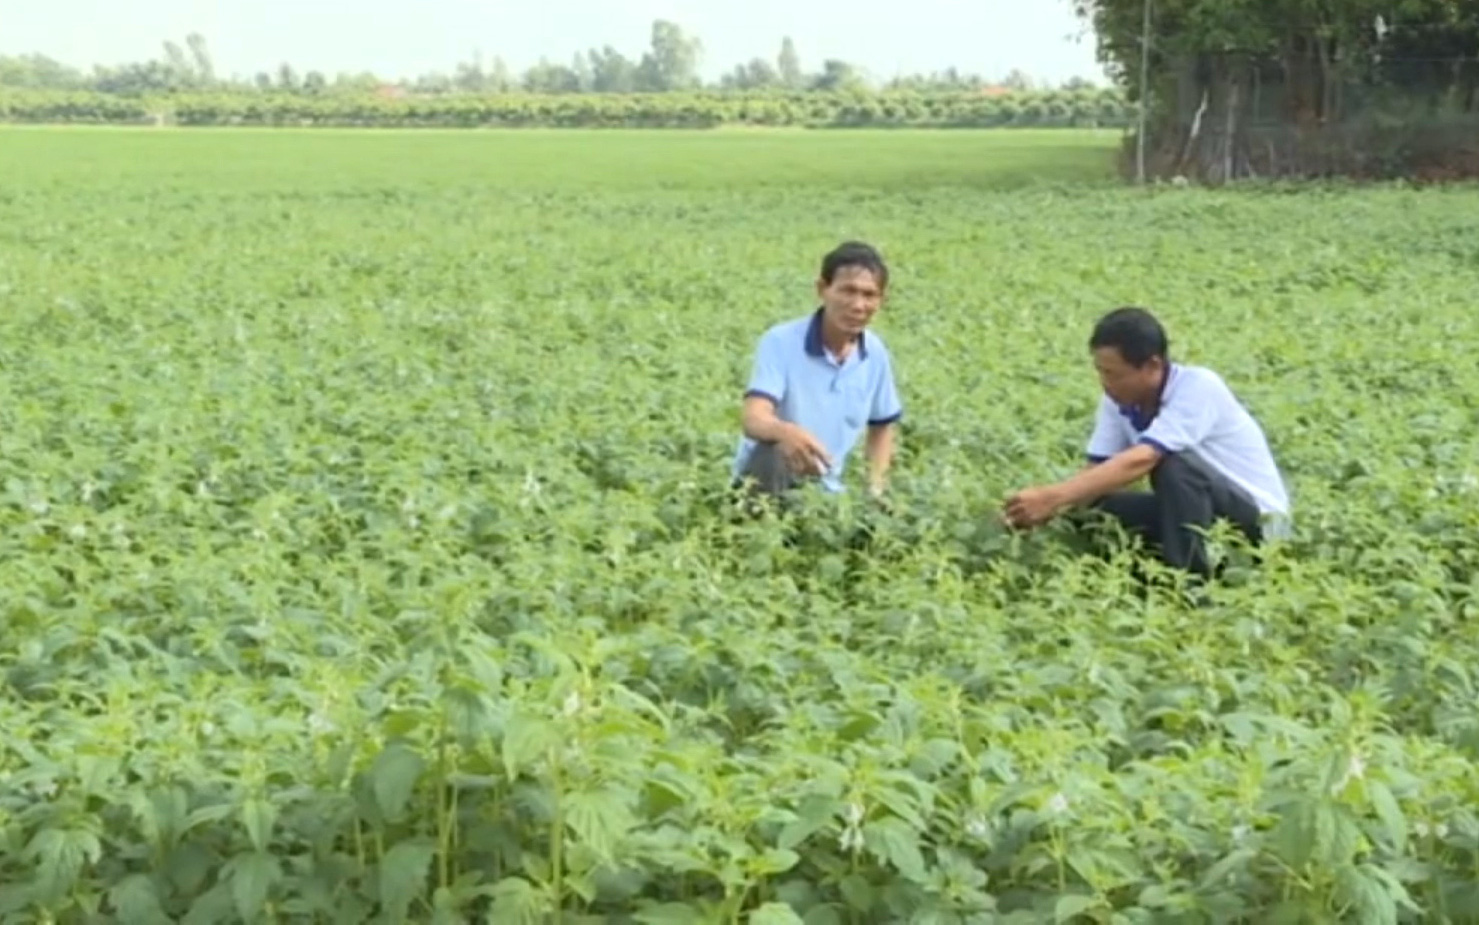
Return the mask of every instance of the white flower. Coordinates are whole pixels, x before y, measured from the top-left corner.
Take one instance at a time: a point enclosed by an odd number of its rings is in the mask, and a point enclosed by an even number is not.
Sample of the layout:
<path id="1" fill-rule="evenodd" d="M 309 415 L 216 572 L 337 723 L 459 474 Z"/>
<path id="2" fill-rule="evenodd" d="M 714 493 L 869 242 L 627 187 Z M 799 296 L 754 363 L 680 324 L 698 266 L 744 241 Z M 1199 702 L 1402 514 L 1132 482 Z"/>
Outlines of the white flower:
<path id="1" fill-rule="evenodd" d="M 1065 814 L 1069 807 L 1069 802 L 1067 797 L 1060 792 L 1055 794 L 1048 802 L 1047 806 L 1049 813 L 1056 816 Z"/>
<path id="2" fill-rule="evenodd" d="M 864 840 L 860 830 L 852 827 L 847 827 L 841 834 L 839 841 L 841 849 L 845 851 L 859 850 L 864 847 Z"/>
<path id="3" fill-rule="evenodd" d="M 973 815 L 968 821 L 966 825 L 966 831 L 968 835 L 977 840 L 985 840 L 989 833 L 989 828 L 984 818 L 978 815 Z"/>
<path id="4" fill-rule="evenodd" d="M 567 717 L 573 716 L 581 709 L 581 699 L 578 691 L 571 691 L 565 699 L 563 706 L 563 715 Z"/>

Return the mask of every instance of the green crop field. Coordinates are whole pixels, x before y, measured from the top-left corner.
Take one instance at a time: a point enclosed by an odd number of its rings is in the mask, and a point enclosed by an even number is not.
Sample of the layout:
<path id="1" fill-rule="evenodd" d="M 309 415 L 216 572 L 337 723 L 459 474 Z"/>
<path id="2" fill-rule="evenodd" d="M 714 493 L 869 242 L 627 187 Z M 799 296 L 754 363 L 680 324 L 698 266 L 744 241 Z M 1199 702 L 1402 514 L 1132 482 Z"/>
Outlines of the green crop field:
<path id="1" fill-rule="evenodd" d="M 1479 189 L 1326 188 L 1235 192 L 1124 189 L 1110 179 L 1117 135 L 1073 132 L 314 132 L 25 129 L 0 131 L 0 919 L 7 923 L 423 922 L 702 923 L 1280 923 L 1479 922 Z M 1231 545 L 1228 577 L 1197 607 L 1173 587 L 1144 592 L 1127 576 L 1131 548 L 1094 556 L 1062 526 L 1016 536 L 996 516 L 1010 491 L 1079 466 L 1098 390 L 1085 341 L 1096 316 L 1124 303 L 1148 305 L 1168 322 L 1175 358 L 1216 367 L 1264 423 L 1294 495 L 1297 534 L 1256 569 Z M 820 255 L 853 236 L 881 246 L 897 280 L 876 330 L 889 341 L 907 411 L 888 509 L 855 498 L 814 499 L 785 523 L 741 518 L 722 499 L 752 347 L 766 325 L 810 311 Z"/>

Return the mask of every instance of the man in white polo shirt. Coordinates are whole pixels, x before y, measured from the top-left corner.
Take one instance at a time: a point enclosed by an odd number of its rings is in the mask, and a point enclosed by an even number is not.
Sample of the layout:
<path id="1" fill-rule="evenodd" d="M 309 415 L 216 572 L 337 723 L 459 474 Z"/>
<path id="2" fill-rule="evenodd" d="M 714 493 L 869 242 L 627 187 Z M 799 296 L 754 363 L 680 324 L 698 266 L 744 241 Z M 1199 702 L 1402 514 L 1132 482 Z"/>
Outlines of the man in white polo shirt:
<path id="1" fill-rule="evenodd" d="M 811 314 L 774 325 L 760 337 L 743 400 L 742 435 L 731 468 L 736 485 L 744 484 L 765 494 L 781 495 L 813 478 L 824 490 L 841 493 L 847 460 L 865 431 L 868 487 L 874 496 L 882 493 L 894 453 L 894 434 L 903 410 L 895 382 L 890 353 L 878 333 L 865 331 L 885 301 L 889 272 L 875 248 L 859 242 L 846 242 L 824 256 L 816 286 L 821 305 Z"/>
<path id="2" fill-rule="evenodd" d="M 1255 546 L 1271 533 L 1285 530 L 1290 507 L 1287 490 L 1263 431 L 1218 374 L 1206 368 L 1169 362 L 1167 337 L 1157 318 L 1142 309 L 1121 307 L 1099 320 L 1088 343 L 1104 391 L 1088 446 L 1089 466 L 1061 483 L 1024 489 L 1009 499 L 1005 507 L 1006 521 L 1017 527 L 1037 527 L 1071 506 L 1089 505 L 1116 517 L 1128 530 L 1150 541 L 1167 564 L 1207 578 L 1211 570 L 1201 534 L 1217 520 L 1230 521 Z M 1149 474 L 1151 492 L 1129 492 L 1121 490 Z"/>

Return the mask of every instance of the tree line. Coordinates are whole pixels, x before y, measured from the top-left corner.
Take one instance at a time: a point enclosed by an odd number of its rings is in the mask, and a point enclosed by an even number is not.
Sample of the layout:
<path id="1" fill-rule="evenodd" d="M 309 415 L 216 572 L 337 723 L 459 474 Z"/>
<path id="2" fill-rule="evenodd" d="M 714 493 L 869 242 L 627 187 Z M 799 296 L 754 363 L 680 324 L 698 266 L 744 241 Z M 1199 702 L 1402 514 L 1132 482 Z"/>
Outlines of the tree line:
<path id="1" fill-rule="evenodd" d="M 11 122 L 213 125 L 636 127 L 711 127 L 723 125 L 834 127 L 1122 127 L 1131 124 L 1135 112 L 1122 90 L 1075 79 L 1057 87 L 1037 84 L 1018 70 L 997 81 L 951 69 L 934 74 L 905 76 L 878 83 L 868 80 L 862 69 L 842 60 L 825 60 L 814 73 L 804 70 L 795 42 L 784 37 L 774 60 L 754 58 L 708 83 L 699 77 L 702 43 L 669 20 L 657 20 L 651 27 L 648 49 L 632 58 L 609 46 L 579 53 L 566 65 L 543 60 L 515 76 L 501 60 L 461 62 L 452 72 L 389 80 L 368 72 L 330 77 L 318 71 L 300 72 L 287 64 L 249 78 L 219 76 L 204 36 L 192 33 L 183 43 L 165 42 L 162 58 L 84 71 L 40 55 L 0 57 L 0 120 Z"/>
<path id="2" fill-rule="evenodd" d="M 170 124 L 193 126 L 487 127 L 652 128 L 709 128 L 724 125 L 831 127 L 1009 128 L 1128 127 L 1135 117 L 1132 107 L 1117 90 L 1033 91 L 995 96 L 968 91 L 908 91 L 820 92 L 779 90 L 553 94 L 509 93 L 454 93 L 396 98 L 372 93 L 322 94 L 213 91 L 139 95 L 108 94 L 90 90 L 33 90 L 0 88 L 0 121 L 38 123 Z"/>
<path id="3" fill-rule="evenodd" d="M 670 20 L 657 20 L 651 25 L 648 48 L 634 58 L 608 45 L 576 53 L 568 63 L 544 59 L 516 75 L 499 56 L 486 61 L 480 56 L 457 64 L 451 72 L 435 72 L 391 80 L 369 71 L 328 75 L 316 70 L 301 72 L 288 63 L 248 77 L 219 76 L 204 36 L 194 32 L 182 43 L 165 41 L 161 58 L 112 66 L 96 65 L 88 72 L 42 55 L 0 56 L 0 87 L 40 90 L 88 91 L 125 96 L 138 96 L 209 91 L 311 95 L 354 95 L 391 91 L 412 95 L 539 93 L 543 94 L 625 94 L 709 91 L 835 92 L 966 91 L 1000 88 L 1011 91 L 1092 89 L 1094 84 L 1079 77 L 1056 88 L 1039 85 L 1018 69 L 995 81 L 951 68 L 937 73 L 902 76 L 880 83 L 871 82 L 862 68 L 838 59 L 824 60 L 815 72 L 805 71 L 794 40 L 785 36 L 774 59 L 758 57 L 735 66 L 716 81 L 704 82 L 699 71 L 703 43 Z"/>

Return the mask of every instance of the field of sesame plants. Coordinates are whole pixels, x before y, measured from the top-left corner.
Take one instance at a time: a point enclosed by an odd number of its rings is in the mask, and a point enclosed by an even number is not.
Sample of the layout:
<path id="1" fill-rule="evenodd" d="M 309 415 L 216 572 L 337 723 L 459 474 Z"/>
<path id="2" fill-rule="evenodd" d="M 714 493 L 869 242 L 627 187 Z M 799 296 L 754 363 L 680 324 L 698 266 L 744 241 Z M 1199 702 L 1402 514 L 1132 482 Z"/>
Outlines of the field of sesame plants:
<path id="1" fill-rule="evenodd" d="M 1479 922 L 1479 374 L 1475 362 L 1479 190 L 1134 191 L 1106 182 L 1112 138 L 1078 133 L 472 133 L 12 130 L 0 134 L 0 891 L 5 923 L 804 923 L 808 924 Z M 1084 340 L 1096 315 L 1125 302 L 1150 306 L 1168 322 L 1177 359 L 1216 367 L 1264 423 L 1294 495 L 1297 533 L 1258 567 L 1227 542 L 1228 574 L 1203 600 L 1128 578 L 1135 549 L 1111 541 L 1096 552 L 1060 525 L 1023 536 L 1002 530 L 996 514 L 1010 491 L 1079 466 L 1097 391 Z M 876 324 L 894 354 L 907 415 L 887 505 L 813 498 L 785 521 L 741 517 L 723 497 L 752 344 L 766 325 L 810 311 L 820 255 L 852 236 L 875 242 L 893 263 L 893 297 Z"/>

